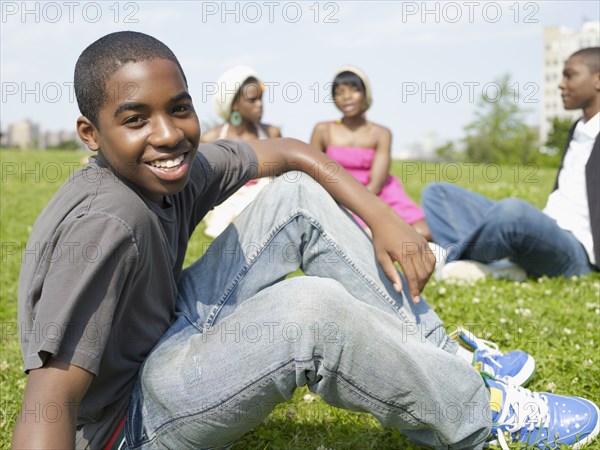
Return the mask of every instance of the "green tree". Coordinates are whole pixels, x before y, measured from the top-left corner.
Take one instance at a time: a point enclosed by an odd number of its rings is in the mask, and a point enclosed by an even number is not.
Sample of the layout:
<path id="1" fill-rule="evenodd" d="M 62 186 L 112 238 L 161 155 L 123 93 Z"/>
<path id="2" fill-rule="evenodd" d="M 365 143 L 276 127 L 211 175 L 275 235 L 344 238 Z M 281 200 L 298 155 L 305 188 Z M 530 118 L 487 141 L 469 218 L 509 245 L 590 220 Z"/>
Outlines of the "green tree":
<path id="1" fill-rule="evenodd" d="M 524 117 L 526 111 L 519 106 L 518 101 L 523 96 L 512 88 L 508 73 L 495 82 L 495 89 L 489 87 L 478 104 L 474 121 L 465 127 L 467 135 L 463 140 L 464 144 L 464 156 L 467 161 L 505 163 L 526 163 L 532 161 L 538 152 L 537 145 L 537 134 L 525 122 Z"/>
<path id="2" fill-rule="evenodd" d="M 570 129 L 572 126 L 572 120 L 568 118 L 553 117 L 551 120 L 552 127 L 548 135 L 544 146 L 539 152 L 534 162 L 540 166 L 551 167 L 558 167 L 560 163 L 565 145 L 567 141 Z"/>
<path id="3" fill-rule="evenodd" d="M 435 153 L 440 160 L 445 161 L 451 161 L 462 160 L 462 153 L 457 149 L 452 141 L 448 141 L 443 145 L 435 149 Z"/>
<path id="4" fill-rule="evenodd" d="M 546 139 L 545 146 L 559 154 L 561 154 L 566 144 L 570 130 L 573 124 L 572 119 L 568 118 L 553 117 L 551 120 L 552 127 Z"/>

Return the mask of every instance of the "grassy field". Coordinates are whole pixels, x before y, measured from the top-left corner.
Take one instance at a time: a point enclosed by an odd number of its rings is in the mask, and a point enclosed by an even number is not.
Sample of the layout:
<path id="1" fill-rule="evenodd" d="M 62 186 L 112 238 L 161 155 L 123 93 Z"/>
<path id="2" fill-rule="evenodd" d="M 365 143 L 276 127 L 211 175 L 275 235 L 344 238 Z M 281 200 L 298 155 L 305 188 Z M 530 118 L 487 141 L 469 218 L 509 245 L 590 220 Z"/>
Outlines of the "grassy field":
<path id="1" fill-rule="evenodd" d="M 523 283 L 495 280 L 488 280 L 469 285 L 430 281 L 424 295 L 450 327 L 459 323 L 469 327 L 480 336 L 495 341 L 504 349 L 520 348 L 535 355 L 538 366 L 537 373 L 530 387 L 534 390 L 585 396 L 600 404 L 600 275 L 594 274 L 576 279 L 530 279 Z M 0 218 L 0 239 L 2 246 L 0 273 L 0 321 L 2 325 L 0 367 L 0 397 L 2 404 L 0 412 L 0 448 L 9 448 L 11 431 L 18 411 L 25 382 L 15 326 L 18 273 L 23 250 L 33 222 L 46 203 L 78 164 L 84 154 L 75 152 L 33 152 L 1 151 Z M 417 449 L 396 431 L 383 429 L 370 415 L 351 413 L 332 408 L 303 388 L 298 390 L 291 401 L 278 406 L 265 422 L 234 445 L 234 449 Z M 436 181 L 454 182 L 496 199 L 511 196 L 523 198 L 542 208 L 554 181 L 555 170 L 523 166 L 510 166 L 396 162 L 392 171 L 403 180 L 409 194 L 417 200 L 424 185 Z M 207 239 L 202 233 L 202 225 L 190 243 L 186 265 L 198 258 Z M 595 443 L 587 448 L 600 449 L 600 445 Z"/>

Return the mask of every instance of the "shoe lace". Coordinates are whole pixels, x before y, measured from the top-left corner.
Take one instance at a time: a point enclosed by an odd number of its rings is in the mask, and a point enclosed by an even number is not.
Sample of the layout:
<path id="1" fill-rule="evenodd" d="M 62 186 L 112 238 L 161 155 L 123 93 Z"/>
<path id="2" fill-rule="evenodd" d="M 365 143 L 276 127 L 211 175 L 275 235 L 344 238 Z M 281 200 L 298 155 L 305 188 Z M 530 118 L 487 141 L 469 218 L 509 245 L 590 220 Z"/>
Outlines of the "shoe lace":
<path id="1" fill-rule="evenodd" d="M 478 338 L 473 338 L 478 347 L 477 351 L 481 358 L 485 360 L 485 362 L 498 368 L 502 368 L 501 363 L 494 357 L 503 356 L 503 353 L 498 349 L 498 345 L 496 343 Z"/>
<path id="2" fill-rule="evenodd" d="M 497 434 L 498 442 L 503 450 L 509 450 L 505 436 L 506 432 L 511 438 L 512 443 L 512 434 L 517 433 L 517 437 L 524 432 L 530 433 L 535 429 L 548 428 L 550 419 L 549 410 L 547 399 L 543 394 L 535 393 L 527 389 L 509 384 L 505 384 L 505 393 L 504 407 L 498 420 Z"/>

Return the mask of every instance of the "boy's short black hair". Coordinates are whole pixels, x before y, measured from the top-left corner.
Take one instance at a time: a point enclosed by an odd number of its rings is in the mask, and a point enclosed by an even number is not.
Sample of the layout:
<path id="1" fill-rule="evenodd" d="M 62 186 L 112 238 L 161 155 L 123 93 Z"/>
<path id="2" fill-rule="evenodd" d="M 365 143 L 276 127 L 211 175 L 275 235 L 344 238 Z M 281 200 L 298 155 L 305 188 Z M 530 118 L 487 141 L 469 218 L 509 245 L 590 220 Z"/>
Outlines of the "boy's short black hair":
<path id="1" fill-rule="evenodd" d="M 350 71 L 343 71 L 336 76 L 333 81 L 332 90 L 332 95 L 335 96 L 335 92 L 338 86 L 343 85 L 350 85 L 358 89 L 362 93 L 366 96 L 366 89 L 364 84 L 362 80 L 359 76 L 354 73 Z"/>
<path id="2" fill-rule="evenodd" d="M 584 64 L 587 66 L 591 73 L 595 73 L 600 72 L 600 47 L 588 47 L 577 51 L 568 58 L 578 57 L 582 59 Z"/>
<path id="3" fill-rule="evenodd" d="M 153 37 L 142 33 L 130 31 L 122 31 L 106 35 L 92 43 L 80 55 L 75 66 L 74 81 L 74 89 L 81 114 L 89 119 L 98 128 L 98 114 L 107 99 L 107 88 L 106 84 L 111 76 L 126 63 L 144 61 L 156 58 L 170 60 L 176 64 L 187 87 L 187 80 L 183 70 L 174 54 L 164 43 Z"/>

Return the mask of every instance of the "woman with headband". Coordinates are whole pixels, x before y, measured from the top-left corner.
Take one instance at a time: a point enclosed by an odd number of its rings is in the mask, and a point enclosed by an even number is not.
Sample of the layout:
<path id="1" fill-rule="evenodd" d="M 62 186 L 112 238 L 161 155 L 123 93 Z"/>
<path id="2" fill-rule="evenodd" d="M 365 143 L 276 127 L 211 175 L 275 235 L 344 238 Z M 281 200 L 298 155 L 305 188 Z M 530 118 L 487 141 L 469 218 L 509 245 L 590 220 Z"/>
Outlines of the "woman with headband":
<path id="1" fill-rule="evenodd" d="M 211 129 L 202 135 L 201 142 L 206 143 L 221 139 L 244 141 L 281 137 L 280 128 L 271 125 L 262 123 L 263 105 L 262 99 L 264 86 L 259 76 L 252 68 L 245 66 L 236 66 L 223 73 L 217 81 L 217 91 L 213 98 L 214 104 L 218 114 L 226 123 Z M 269 183 L 269 179 L 263 178 L 248 183 L 207 215 L 205 219 L 206 225 L 205 234 L 213 238 L 219 235 L 225 228 L 256 196 L 261 189 Z"/>

